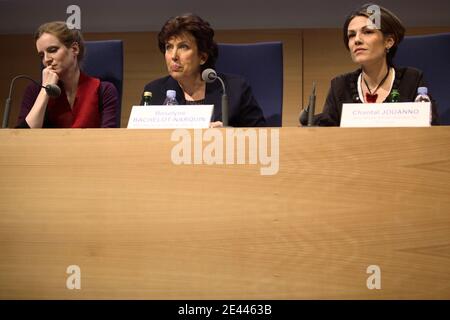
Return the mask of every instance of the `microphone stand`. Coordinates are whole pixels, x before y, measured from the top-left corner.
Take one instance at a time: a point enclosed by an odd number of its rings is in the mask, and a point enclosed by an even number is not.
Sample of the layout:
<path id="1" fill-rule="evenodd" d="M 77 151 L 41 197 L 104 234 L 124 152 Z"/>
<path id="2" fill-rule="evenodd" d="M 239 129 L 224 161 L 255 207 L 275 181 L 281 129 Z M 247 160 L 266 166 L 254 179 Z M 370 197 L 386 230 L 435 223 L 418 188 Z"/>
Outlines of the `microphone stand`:
<path id="1" fill-rule="evenodd" d="M 314 126 L 315 103 L 316 99 L 316 93 L 315 95 L 316 88 L 316 84 L 317 83 L 313 82 L 313 89 L 311 94 L 309 97 L 309 101 L 307 106 L 300 114 L 299 121 L 302 126 L 306 126 L 310 127 Z"/>
<path id="2" fill-rule="evenodd" d="M 221 99 L 222 123 L 223 128 L 224 127 L 228 127 L 229 120 L 228 113 L 229 110 L 228 105 L 228 97 L 226 93 L 226 89 L 224 81 L 219 77 L 214 69 L 209 68 L 204 70 L 203 71 L 201 75 L 202 79 L 208 83 L 212 83 L 218 79 L 220 82 L 222 86 L 223 91 Z M 210 116 L 213 117 L 214 115 Z"/>
<path id="3" fill-rule="evenodd" d="M 8 127 L 9 117 L 11 106 L 11 97 L 15 81 L 18 79 L 23 78 L 27 79 L 33 82 L 46 90 L 47 94 L 49 94 L 49 96 L 56 96 L 60 94 L 60 92 L 59 88 L 55 85 L 52 87 L 51 85 L 43 86 L 36 81 L 30 77 L 25 75 L 19 75 L 15 77 L 14 77 L 11 82 L 8 96 L 5 103 L 4 115 L 3 117 L 2 128 L 6 128 Z M 58 89 L 59 92 L 55 92 L 55 89 Z"/>
<path id="4" fill-rule="evenodd" d="M 307 126 L 310 127 L 314 125 L 315 104 L 316 96 L 315 92 L 316 90 L 316 84 L 314 81 L 313 86 L 312 94 L 310 95 L 308 117 L 308 122 Z"/>
<path id="5" fill-rule="evenodd" d="M 223 127 L 228 127 L 228 123 L 229 119 L 228 114 L 228 97 L 225 90 L 225 85 L 223 81 L 220 77 L 217 76 L 217 79 L 221 82 L 223 90 L 223 93 L 221 99 L 222 117 L 222 121 Z"/>
<path id="6" fill-rule="evenodd" d="M 33 79 L 25 75 L 19 75 L 15 77 L 14 77 L 11 82 L 8 96 L 5 103 L 4 113 L 3 117 L 2 128 L 6 128 L 8 127 L 9 117 L 11 105 L 11 98 L 12 92 L 14 85 L 15 81 L 20 78 L 25 78 L 34 82 L 35 82 Z"/>

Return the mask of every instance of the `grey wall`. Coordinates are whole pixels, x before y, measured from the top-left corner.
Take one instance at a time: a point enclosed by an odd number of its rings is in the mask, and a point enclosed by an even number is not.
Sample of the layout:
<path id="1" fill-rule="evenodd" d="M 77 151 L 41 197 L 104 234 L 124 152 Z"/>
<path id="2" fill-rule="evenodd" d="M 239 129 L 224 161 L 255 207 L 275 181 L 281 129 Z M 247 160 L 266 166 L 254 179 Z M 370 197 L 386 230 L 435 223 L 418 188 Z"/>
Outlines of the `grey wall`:
<path id="1" fill-rule="evenodd" d="M 73 3 L 81 7 L 82 32 L 157 31 L 168 17 L 186 12 L 195 12 L 210 22 L 215 29 L 259 29 L 341 27 L 345 17 L 350 10 L 369 1 L 345 0 L 338 1 L 324 0 L 224 0 L 193 0 L 187 1 L 171 0 L 112 0 L 104 1 L 82 0 L 61 1 L 53 0 L 36 1 L 32 0 L 0 0 L 0 33 L 4 34 L 13 33 L 32 33 L 38 25 L 44 22 L 55 20 L 67 20 L 66 8 Z M 407 26 L 450 26 L 450 0 L 409 0 L 387 1 L 380 0 L 376 3 L 387 7 L 397 14 Z"/>

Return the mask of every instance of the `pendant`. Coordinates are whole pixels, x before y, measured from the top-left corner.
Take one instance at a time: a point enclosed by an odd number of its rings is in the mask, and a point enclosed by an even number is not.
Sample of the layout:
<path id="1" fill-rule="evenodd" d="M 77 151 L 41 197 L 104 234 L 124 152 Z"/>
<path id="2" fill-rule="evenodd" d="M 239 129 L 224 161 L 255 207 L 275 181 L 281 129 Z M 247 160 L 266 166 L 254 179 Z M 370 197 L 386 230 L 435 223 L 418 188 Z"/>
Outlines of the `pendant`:
<path id="1" fill-rule="evenodd" d="M 376 103 L 377 98 L 378 96 L 378 94 L 372 94 L 366 93 L 366 102 L 369 103 Z"/>

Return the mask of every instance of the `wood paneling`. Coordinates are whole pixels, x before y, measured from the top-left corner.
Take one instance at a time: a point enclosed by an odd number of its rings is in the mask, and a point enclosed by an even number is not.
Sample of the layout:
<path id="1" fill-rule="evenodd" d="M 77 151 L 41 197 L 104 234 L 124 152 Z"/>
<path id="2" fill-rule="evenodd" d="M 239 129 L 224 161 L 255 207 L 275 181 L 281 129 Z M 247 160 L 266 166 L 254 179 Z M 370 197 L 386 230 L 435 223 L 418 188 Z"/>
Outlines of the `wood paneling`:
<path id="1" fill-rule="evenodd" d="M 8 96 L 10 85 L 10 81 L 16 76 L 22 74 L 28 75 L 37 80 L 40 80 L 40 61 L 36 52 L 35 44 L 33 39 L 33 35 L 0 35 L 0 50 L 1 54 L 0 65 L 0 106 L 1 104 L 0 113 L 1 119 L 3 119 L 5 101 Z M 25 89 L 28 85 L 29 81 L 24 79 L 16 80 L 12 98 L 9 126 L 13 128 L 16 124 L 23 95 Z"/>
<path id="2" fill-rule="evenodd" d="M 342 31 L 337 29 L 309 29 L 303 31 L 304 56 L 303 65 L 304 75 L 303 73 L 304 85 L 304 89 L 303 102 L 306 107 L 309 97 L 311 93 L 313 80 L 316 84 L 316 114 L 322 111 L 325 99 L 330 86 L 330 80 L 340 74 L 348 72 L 357 68 L 352 62 L 348 52 L 345 47 L 342 40 Z"/>

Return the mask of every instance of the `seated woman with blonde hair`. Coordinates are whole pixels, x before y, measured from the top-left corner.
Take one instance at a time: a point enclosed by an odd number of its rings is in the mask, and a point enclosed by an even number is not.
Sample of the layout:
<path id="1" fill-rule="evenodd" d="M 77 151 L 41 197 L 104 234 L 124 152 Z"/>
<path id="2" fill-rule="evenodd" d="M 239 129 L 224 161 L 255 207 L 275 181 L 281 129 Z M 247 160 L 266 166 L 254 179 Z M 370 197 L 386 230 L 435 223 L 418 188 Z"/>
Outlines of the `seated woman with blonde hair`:
<path id="1" fill-rule="evenodd" d="M 109 128 L 116 127 L 116 110 L 119 106 L 118 90 L 111 82 L 103 82 L 99 79 L 88 76 L 80 70 L 80 64 L 83 58 L 85 49 L 82 35 L 80 31 L 75 29 L 69 29 L 65 23 L 57 21 L 42 24 L 35 33 L 36 48 L 44 66 L 42 73 L 42 86 L 57 85 L 61 88 L 61 96 L 52 99 L 47 92 L 41 86 L 34 84 L 28 86 L 23 98 L 17 128 Z"/>

